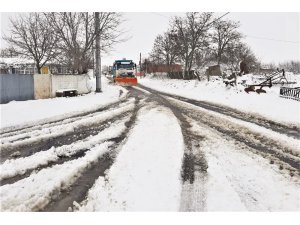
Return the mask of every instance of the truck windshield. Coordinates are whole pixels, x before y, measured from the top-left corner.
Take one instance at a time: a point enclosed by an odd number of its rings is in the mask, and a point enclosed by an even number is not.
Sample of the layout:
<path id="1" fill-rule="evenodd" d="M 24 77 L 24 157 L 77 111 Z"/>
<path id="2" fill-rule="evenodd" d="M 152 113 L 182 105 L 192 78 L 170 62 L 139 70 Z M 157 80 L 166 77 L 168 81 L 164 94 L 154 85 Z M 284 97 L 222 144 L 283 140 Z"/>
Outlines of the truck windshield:
<path id="1" fill-rule="evenodd" d="M 116 67 L 117 65 L 117 69 L 122 69 L 120 68 L 129 69 L 133 69 L 134 65 L 132 63 L 128 64 L 125 64 L 117 63 Z"/>

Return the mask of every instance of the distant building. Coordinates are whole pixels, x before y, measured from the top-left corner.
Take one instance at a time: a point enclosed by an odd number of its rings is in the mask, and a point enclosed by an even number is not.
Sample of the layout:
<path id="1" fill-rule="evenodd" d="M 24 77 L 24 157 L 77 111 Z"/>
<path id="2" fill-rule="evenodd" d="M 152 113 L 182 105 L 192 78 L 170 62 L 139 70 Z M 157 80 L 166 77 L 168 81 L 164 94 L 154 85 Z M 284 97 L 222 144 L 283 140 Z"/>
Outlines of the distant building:
<path id="1" fill-rule="evenodd" d="M 177 72 L 181 72 L 182 70 L 182 66 L 177 64 L 173 64 L 169 65 L 165 64 L 154 64 L 150 63 L 146 65 L 145 66 L 144 71 L 145 69 L 147 73 L 162 73 Z"/>

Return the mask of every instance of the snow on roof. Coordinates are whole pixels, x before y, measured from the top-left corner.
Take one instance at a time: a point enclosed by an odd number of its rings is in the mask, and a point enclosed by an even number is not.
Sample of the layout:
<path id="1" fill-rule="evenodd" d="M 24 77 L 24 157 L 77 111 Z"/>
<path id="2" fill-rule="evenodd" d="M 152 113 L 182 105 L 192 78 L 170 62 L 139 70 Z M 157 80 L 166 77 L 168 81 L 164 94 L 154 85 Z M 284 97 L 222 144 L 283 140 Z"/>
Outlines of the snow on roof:
<path id="1" fill-rule="evenodd" d="M 1 57 L 0 59 L 0 63 L 12 65 L 19 64 L 34 64 L 34 61 L 29 59 L 17 57 L 7 58 Z"/>

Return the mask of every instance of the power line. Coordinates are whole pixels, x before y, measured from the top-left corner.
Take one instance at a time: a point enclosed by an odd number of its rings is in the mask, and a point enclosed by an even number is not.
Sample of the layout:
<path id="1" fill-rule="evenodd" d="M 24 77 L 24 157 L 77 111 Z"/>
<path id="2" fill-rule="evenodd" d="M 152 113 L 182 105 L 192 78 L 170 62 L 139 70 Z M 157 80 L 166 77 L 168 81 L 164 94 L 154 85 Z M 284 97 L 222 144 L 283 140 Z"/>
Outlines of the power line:
<path id="1" fill-rule="evenodd" d="M 247 37 L 258 39 L 268 40 L 280 42 L 284 42 L 288 43 L 299 44 L 300 42 L 298 42 L 287 40 L 273 39 L 272 38 L 260 37 L 249 35 L 244 35 Z"/>
<path id="2" fill-rule="evenodd" d="M 158 15 L 168 19 L 169 21 L 170 18 L 169 17 L 159 13 L 155 12 L 149 12 L 155 15 Z"/>
<path id="3" fill-rule="evenodd" d="M 213 21 L 209 24 L 209 25 L 219 20 L 231 12 L 228 12 L 224 14 Z M 168 19 L 169 19 L 171 18 L 160 13 L 154 12 L 149 12 L 155 15 L 158 15 L 164 17 Z"/>
<path id="4" fill-rule="evenodd" d="M 299 44 L 300 42 L 298 42 L 287 40 L 274 39 L 272 38 L 260 37 L 249 35 L 244 35 L 247 37 L 251 38 L 267 40 L 281 42 L 291 43 L 295 44 Z M 214 20 L 210 23 L 207 25 L 210 25 L 214 23 L 224 17 L 230 13 L 231 12 L 226 12 L 226 13 L 219 17 Z M 169 20 L 171 18 L 160 13 L 155 12 L 151 12 L 151 13 L 165 18 Z"/>
<path id="5" fill-rule="evenodd" d="M 216 19 L 207 25 L 210 25 L 214 23 L 222 18 L 230 13 L 231 12 L 228 12 L 224 14 Z"/>

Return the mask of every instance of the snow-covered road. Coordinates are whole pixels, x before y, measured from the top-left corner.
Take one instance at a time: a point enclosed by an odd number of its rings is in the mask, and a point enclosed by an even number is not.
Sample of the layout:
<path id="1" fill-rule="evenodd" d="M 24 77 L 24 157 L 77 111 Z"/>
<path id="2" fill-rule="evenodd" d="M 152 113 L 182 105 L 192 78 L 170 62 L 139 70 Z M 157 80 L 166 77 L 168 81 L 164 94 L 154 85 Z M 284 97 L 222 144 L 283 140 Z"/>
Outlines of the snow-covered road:
<path id="1" fill-rule="evenodd" d="M 128 140 L 123 147 L 114 164 L 109 170 L 105 177 L 100 177 L 96 182 L 93 188 L 90 190 L 86 201 L 80 209 L 84 211 L 173 211 L 179 210 L 180 205 L 181 181 L 180 177 L 181 165 L 183 154 L 183 140 L 181 136 L 181 129 L 172 112 L 162 107 L 158 107 L 154 109 L 145 108 L 141 111 L 137 121 L 137 125 L 134 127 Z"/>
<path id="2" fill-rule="evenodd" d="M 1 211 L 300 211 L 300 169 L 299 134 L 297 129 L 259 116 L 248 115 L 238 110 L 162 93 L 140 86 L 135 88 L 127 87 L 128 95 L 118 99 L 112 99 L 100 108 L 75 114 L 70 113 L 45 121 L 32 121 L 28 124 L 17 125 L 1 131 L 1 163 L 0 186 Z"/>

